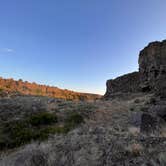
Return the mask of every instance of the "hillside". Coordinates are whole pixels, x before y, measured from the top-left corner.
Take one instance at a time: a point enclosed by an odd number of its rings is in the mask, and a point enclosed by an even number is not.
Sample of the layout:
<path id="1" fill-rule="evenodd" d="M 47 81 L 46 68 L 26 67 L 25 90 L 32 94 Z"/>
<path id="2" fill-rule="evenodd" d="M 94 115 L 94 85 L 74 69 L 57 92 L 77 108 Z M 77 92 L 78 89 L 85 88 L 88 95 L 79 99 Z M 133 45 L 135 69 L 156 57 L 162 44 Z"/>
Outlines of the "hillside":
<path id="1" fill-rule="evenodd" d="M 64 89 L 64 90 L 57 87 L 54 87 L 45 85 L 41 85 L 34 83 L 30 83 L 26 81 L 25 82 L 21 80 L 21 79 L 17 81 L 12 79 L 4 79 L 0 77 L 0 92 L 1 96 L 12 95 L 19 95 L 17 94 L 24 95 L 29 95 L 46 96 L 51 97 L 64 99 L 71 100 L 93 100 L 101 97 L 100 95 L 87 93 L 83 93 L 75 92 L 70 90 Z"/>
<path id="2" fill-rule="evenodd" d="M 165 166 L 166 148 L 165 140 L 166 135 L 164 130 L 160 133 L 149 134 L 143 133 L 140 129 L 141 119 L 141 115 L 148 107 L 152 106 L 151 102 L 154 95 L 136 94 L 123 97 L 117 97 L 114 99 L 106 101 L 99 101 L 90 103 L 84 102 L 65 101 L 43 97 L 33 97 L 29 96 L 23 97 L 15 97 L 11 99 L 0 99 L 0 161 L 0 166 L 60 166 L 64 165 L 71 166 L 144 166 Z"/>

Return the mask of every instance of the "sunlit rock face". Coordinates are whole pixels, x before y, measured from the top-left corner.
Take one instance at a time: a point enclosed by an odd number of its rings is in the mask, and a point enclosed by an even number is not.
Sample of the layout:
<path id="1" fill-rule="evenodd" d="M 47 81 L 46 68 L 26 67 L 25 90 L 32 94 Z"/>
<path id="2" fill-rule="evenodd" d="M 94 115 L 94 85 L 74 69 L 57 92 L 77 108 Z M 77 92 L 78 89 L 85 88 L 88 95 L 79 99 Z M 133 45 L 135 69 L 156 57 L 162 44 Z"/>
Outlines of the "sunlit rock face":
<path id="1" fill-rule="evenodd" d="M 159 42 L 155 42 L 151 43 L 140 52 L 139 59 L 139 70 L 141 78 L 141 82 L 140 86 L 144 89 L 148 89 L 155 92 L 163 97 L 166 95 L 166 39 L 165 41 Z"/>
<path id="2" fill-rule="evenodd" d="M 107 88 L 106 92 L 105 97 L 108 98 L 118 93 L 127 93 L 132 92 L 130 93 L 141 92 L 154 92 L 161 97 L 166 97 L 166 40 L 165 40 L 161 42 L 153 42 L 151 43 L 140 52 L 139 57 L 139 72 L 135 72 L 116 78 L 117 79 L 108 80 L 106 84 Z"/>

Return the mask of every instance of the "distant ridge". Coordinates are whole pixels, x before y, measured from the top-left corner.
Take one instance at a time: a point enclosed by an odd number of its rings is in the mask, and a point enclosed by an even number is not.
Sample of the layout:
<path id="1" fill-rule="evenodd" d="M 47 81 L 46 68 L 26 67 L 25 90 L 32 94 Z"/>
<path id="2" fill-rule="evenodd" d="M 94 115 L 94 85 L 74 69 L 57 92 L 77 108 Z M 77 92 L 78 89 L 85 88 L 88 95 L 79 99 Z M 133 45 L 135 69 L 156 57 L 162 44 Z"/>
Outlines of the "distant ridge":
<path id="1" fill-rule="evenodd" d="M 29 81 L 24 81 L 20 79 L 18 81 L 11 78 L 9 79 L 5 79 L 1 77 L 0 78 L 0 90 L 1 96 L 12 95 L 16 94 L 27 95 L 31 95 L 46 96 L 51 97 L 64 99 L 71 100 L 94 100 L 101 97 L 100 95 L 96 94 L 85 93 L 75 92 L 70 90 L 64 89 L 59 89 L 61 88 L 46 85 L 42 85 L 32 82 L 34 83 L 27 82 Z"/>

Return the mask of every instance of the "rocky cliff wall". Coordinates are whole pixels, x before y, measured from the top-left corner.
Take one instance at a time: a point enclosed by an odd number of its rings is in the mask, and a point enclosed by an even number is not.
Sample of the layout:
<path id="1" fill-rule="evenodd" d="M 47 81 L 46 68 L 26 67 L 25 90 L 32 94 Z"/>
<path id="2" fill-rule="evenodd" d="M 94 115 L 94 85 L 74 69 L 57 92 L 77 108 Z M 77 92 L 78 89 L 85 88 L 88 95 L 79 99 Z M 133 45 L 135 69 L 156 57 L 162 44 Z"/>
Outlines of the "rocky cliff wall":
<path id="1" fill-rule="evenodd" d="M 151 43 L 140 52 L 139 59 L 139 70 L 141 78 L 141 82 L 140 87 L 143 89 L 149 89 L 150 91 L 154 91 L 164 97 L 166 93 L 166 39 L 165 41 L 159 42 L 155 42 Z"/>
<path id="2" fill-rule="evenodd" d="M 151 43 L 140 52 L 139 57 L 139 72 L 136 72 L 125 75 L 112 80 L 108 80 L 106 84 L 107 88 L 106 92 L 105 97 L 110 97 L 115 94 L 118 93 L 125 93 L 132 92 L 132 93 L 141 91 L 145 92 L 154 92 L 162 97 L 166 97 L 166 40 L 165 40 L 161 42 L 156 41 Z"/>
<path id="3" fill-rule="evenodd" d="M 134 73 L 130 73 L 123 76 L 121 76 L 115 79 L 108 80 L 106 84 L 107 88 L 107 93 L 106 91 L 105 97 L 109 97 L 111 95 L 119 93 L 121 93 L 136 92 L 140 91 L 140 87 L 138 86 L 140 83 L 140 76 L 139 72 L 132 72 Z"/>

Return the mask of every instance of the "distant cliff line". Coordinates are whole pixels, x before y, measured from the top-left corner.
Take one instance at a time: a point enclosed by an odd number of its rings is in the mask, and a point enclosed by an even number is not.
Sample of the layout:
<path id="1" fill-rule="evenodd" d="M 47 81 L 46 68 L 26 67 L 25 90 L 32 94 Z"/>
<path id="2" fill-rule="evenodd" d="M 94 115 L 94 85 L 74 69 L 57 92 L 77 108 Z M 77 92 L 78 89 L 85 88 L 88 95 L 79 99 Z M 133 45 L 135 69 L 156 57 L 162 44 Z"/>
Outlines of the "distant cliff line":
<path id="1" fill-rule="evenodd" d="M 97 94 L 83 93 L 77 92 L 65 89 L 61 89 L 57 87 L 45 85 L 41 85 L 33 82 L 34 83 L 27 82 L 29 81 L 24 81 L 21 79 L 18 80 L 18 81 L 11 78 L 9 79 L 5 79 L 1 77 L 0 78 L 0 90 L 1 96 L 10 95 L 10 94 L 15 95 L 19 94 L 24 95 L 31 95 L 46 96 L 51 97 L 64 99 L 71 100 L 93 100 L 101 97 Z"/>

